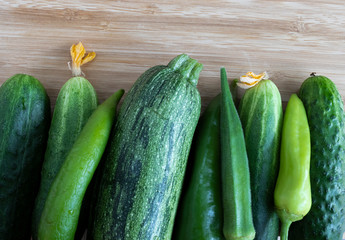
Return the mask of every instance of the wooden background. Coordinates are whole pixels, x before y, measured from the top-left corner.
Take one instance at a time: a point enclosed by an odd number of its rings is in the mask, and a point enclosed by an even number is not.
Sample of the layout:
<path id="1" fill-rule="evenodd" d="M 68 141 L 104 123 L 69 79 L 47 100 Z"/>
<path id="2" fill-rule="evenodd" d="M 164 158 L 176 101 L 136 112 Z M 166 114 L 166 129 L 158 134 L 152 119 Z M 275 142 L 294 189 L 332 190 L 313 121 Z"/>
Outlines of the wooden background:
<path id="1" fill-rule="evenodd" d="M 312 72 L 327 76 L 335 82 L 344 99 L 345 93 L 345 84 L 343 77 L 345 66 L 345 5 L 343 0 L 324 1 L 314 0 L 305 1 L 249 0 L 217 1 L 213 0 L 137 1 L 76 0 L 72 1 L 58 0 L 54 1 L 0 0 L 0 84 L 15 73 L 25 73 L 33 75 L 43 83 L 54 105 L 60 87 L 72 76 L 66 63 L 70 60 L 69 49 L 72 44 L 82 40 L 87 50 L 94 50 L 97 54 L 95 61 L 84 66 L 83 70 L 88 80 L 93 84 L 101 101 L 120 88 L 128 90 L 141 73 L 151 66 L 168 63 L 173 57 L 181 53 L 186 53 L 205 65 L 198 84 L 204 106 L 220 91 L 219 68 L 225 66 L 231 79 L 236 78 L 248 71 L 261 72 L 266 70 L 281 92 L 283 101 L 288 100 L 290 94 L 297 91 L 303 81 Z"/>
<path id="2" fill-rule="evenodd" d="M 266 70 L 281 92 L 283 101 L 287 101 L 291 93 L 298 91 L 301 84 L 312 72 L 327 76 L 335 82 L 344 100 L 345 97 L 345 83 L 343 75 L 345 70 L 345 5 L 343 0 L 304 0 L 281 1 L 275 0 L 234 0 L 228 1 L 210 0 L 140 1 L 80 0 L 68 1 L 58 0 L 52 1 L 0 0 L 0 84 L 15 73 L 25 73 L 33 75 L 44 84 L 54 106 L 59 89 L 72 76 L 66 63 L 70 60 L 69 49 L 72 44 L 82 41 L 87 49 L 98 53 L 95 61 L 85 66 L 83 70 L 88 80 L 93 84 L 101 101 L 120 88 L 128 90 L 141 73 L 151 66 L 168 63 L 170 59 L 181 53 L 186 53 L 205 65 L 198 84 L 204 106 L 220 91 L 219 68 L 225 66 L 231 79 L 236 78 L 248 71 L 261 72 Z"/>

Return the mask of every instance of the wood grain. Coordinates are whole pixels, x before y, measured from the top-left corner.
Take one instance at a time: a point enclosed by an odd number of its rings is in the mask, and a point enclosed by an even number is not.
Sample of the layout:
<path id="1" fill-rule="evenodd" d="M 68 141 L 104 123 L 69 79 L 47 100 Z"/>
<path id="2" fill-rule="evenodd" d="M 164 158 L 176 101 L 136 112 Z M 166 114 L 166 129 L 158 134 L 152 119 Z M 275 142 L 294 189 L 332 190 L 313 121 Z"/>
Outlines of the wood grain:
<path id="1" fill-rule="evenodd" d="M 77 0 L 70 2 L 59 0 L 53 2 L 40 0 L 36 1 L 0 0 L 0 84 L 12 75 L 21 72 L 33 75 L 43 83 L 54 104 L 59 89 L 71 75 L 67 65 L 69 58 L 69 46 L 81 40 L 87 49 L 96 51 L 97 56 L 94 62 L 90 63 L 83 68 L 85 75 L 94 86 L 101 101 L 120 88 L 129 89 L 137 78 L 149 67 L 160 64 L 165 64 L 177 54 L 186 53 L 205 65 L 198 84 L 204 106 L 220 91 L 219 68 L 225 65 L 231 79 L 236 78 L 248 71 L 260 72 L 266 70 L 281 92 L 284 102 L 288 99 L 290 94 L 298 90 L 302 82 L 312 72 L 328 76 L 335 82 L 344 99 L 345 93 L 345 83 L 342 77 L 345 65 L 345 6 L 343 1 L 268 1 L 243 0 L 231 1 L 201 0 L 181 1 L 132 1 Z"/>
<path id="2" fill-rule="evenodd" d="M 66 63 L 70 60 L 68 47 L 81 40 L 88 49 L 97 52 L 96 60 L 82 68 L 87 78 L 94 86 L 101 102 L 119 88 L 124 88 L 127 92 L 136 79 L 149 67 L 160 64 L 167 64 L 176 54 L 185 53 L 205 64 L 198 85 L 204 106 L 220 91 L 219 68 L 225 65 L 232 80 L 249 71 L 260 72 L 266 70 L 281 92 L 283 101 L 287 101 L 291 93 L 297 92 L 301 84 L 312 72 L 327 76 L 335 82 L 344 100 L 345 96 L 345 82 L 342 77 L 345 66 L 345 5 L 343 1 L 297 0 L 286 1 L 270 0 L 205 0 L 145 1 L 75 0 L 71 2 L 62 0 L 50 1 L 0 0 L 0 84 L 15 73 L 25 73 L 33 75 L 44 84 L 54 106 L 59 89 L 72 76 Z"/>

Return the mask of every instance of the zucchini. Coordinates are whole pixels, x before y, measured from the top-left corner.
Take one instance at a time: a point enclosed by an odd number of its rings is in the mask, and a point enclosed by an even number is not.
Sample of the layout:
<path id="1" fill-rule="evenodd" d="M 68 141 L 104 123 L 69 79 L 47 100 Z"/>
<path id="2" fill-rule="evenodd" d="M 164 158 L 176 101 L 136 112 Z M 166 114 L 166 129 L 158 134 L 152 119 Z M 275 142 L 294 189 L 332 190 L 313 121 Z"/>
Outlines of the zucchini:
<path id="1" fill-rule="evenodd" d="M 106 152 L 104 169 L 99 189 L 98 201 L 96 205 L 94 222 L 91 230 L 93 239 L 148 239 L 170 239 L 186 165 L 192 138 L 200 113 L 201 104 L 200 95 L 196 87 L 202 65 L 186 55 L 182 54 L 173 59 L 167 66 L 154 66 L 141 75 L 129 92 L 122 105 Z"/>
<path id="2" fill-rule="evenodd" d="M 39 192 L 36 198 L 33 215 L 32 228 L 33 240 L 38 239 L 38 227 L 47 197 L 53 182 L 73 145 L 87 121 L 97 106 L 97 98 L 95 90 L 89 81 L 83 77 L 79 76 L 75 76 L 68 80 L 61 88 L 57 98 L 50 128 L 49 133 L 48 141 L 41 173 L 41 180 Z M 86 229 L 80 229 L 81 233 Z M 79 235 L 83 234 L 78 232 Z"/>
<path id="3" fill-rule="evenodd" d="M 341 240 L 345 229 L 345 126 L 345 118 L 342 99 L 334 83 L 329 79 L 323 76 L 317 76 L 313 75 L 305 80 L 300 88 L 299 95 L 305 107 L 310 128 L 311 146 L 310 175 L 312 198 L 312 206 L 310 211 L 302 220 L 292 224 L 290 231 L 290 239 L 298 240 L 300 239 Z"/>
<path id="4" fill-rule="evenodd" d="M 279 226 L 279 219 L 274 210 L 274 204 L 273 199 L 275 183 L 277 179 L 279 162 L 279 152 L 283 114 L 281 98 L 279 91 L 275 84 L 269 80 L 261 80 L 258 84 L 246 91 L 240 102 L 239 110 L 239 114 L 244 132 L 247 153 L 249 162 L 252 198 L 253 219 L 256 232 L 255 239 L 262 240 L 276 240 L 278 236 Z"/>
<path id="5" fill-rule="evenodd" d="M 43 86 L 38 80 L 31 76 L 23 74 L 17 74 L 5 81 L 0 88 L 0 177 L 0 239 L 4 240 L 11 239 L 30 239 L 30 227 L 32 210 L 39 185 L 41 165 L 43 160 L 50 122 L 50 100 Z"/>

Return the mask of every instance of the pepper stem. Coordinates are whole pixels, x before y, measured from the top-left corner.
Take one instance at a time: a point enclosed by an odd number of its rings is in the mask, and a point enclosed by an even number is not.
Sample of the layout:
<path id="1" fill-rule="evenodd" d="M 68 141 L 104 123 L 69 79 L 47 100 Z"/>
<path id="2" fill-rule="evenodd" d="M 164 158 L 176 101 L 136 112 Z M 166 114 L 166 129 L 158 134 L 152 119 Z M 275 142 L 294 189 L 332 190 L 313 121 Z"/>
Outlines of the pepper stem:
<path id="1" fill-rule="evenodd" d="M 282 221 L 282 222 L 280 238 L 281 236 L 281 240 L 288 240 L 288 234 L 290 226 L 292 222 L 293 221 L 286 220 Z"/>
<path id="2" fill-rule="evenodd" d="M 72 60 L 72 69 L 71 69 L 73 76 L 78 76 L 82 75 L 82 72 L 80 67 L 84 64 L 91 61 L 95 58 L 96 54 L 95 52 L 88 53 L 85 57 L 85 54 L 86 52 L 84 47 L 80 41 L 77 45 L 73 44 L 70 49 L 70 52 Z"/>

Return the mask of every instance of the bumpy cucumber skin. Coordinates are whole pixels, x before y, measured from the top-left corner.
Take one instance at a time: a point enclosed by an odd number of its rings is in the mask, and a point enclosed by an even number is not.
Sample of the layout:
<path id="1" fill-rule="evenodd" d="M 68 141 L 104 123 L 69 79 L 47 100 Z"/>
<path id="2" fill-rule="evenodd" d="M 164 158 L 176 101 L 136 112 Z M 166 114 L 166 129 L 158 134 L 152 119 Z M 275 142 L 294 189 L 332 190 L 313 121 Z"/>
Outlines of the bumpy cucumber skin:
<path id="1" fill-rule="evenodd" d="M 23 74 L 17 74 L 6 81 L 0 88 L 0 179 L 0 239 L 4 240 L 15 239 L 30 239 L 30 226 L 34 201 L 39 187 L 40 173 L 42 163 L 50 124 L 50 103 L 49 98 L 43 86 L 38 80 L 31 76 Z"/>
<path id="2" fill-rule="evenodd" d="M 273 199 L 275 183 L 277 179 L 279 162 L 279 152 L 283 114 L 281 98 L 279 91 L 275 84 L 269 80 L 262 80 L 255 86 L 247 90 L 241 100 L 239 108 L 239 114 L 244 132 L 250 169 L 252 200 L 253 219 L 256 232 L 255 240 L 276 240 L 279 232 L 279 219 L 274 210 L 274 204 Z"/>
<path id="3" fill-rule="evenodd" d="M 91 231 L 95 240 L 100 239 L 158 239 L 163 240 L 171 238 L 172 230 L 181 187 L 192 138 L 200 113 L 200 96 L 193 81 L 189 81 L 178 69 L 165 66 L 156 66 L 146 71 L 131 88 L 120 109 L 118 118 L 108 145 L 98 198 L 95 214 L 95 220 Z M 175 59 L 175 66 L 179 65 L 178 61 L 182 60 L 187 63 L 187 58 L 182 56 L 185 59 Z M 199 72 L 190 74 L 199 75 Z"/>
<path id="4" fill-rule="evenodd" d="M 343 107 L 343 102 L 333 82 L 324 76 L 313 76 L 304 81 L 300 89 L 299 95 L 305 107 L 310 128 L 311 142 L 311 160 L 310 171 L 312 198 L 312 206 L 310 212 L 300 221 L 291 224 L 289 240 L 309 240 L 313 239 L 324 240 L 341 240 L 345 227 L 345 141 L 345 117 Z"/>
<path id="5" fill-rule="evenodd" d="M 37 239 L 38 226 L 49 191 L 54 180 L 76 139 L 89 118 L 97 106 L 97 97 L 94 89 L 89 81 L 82 77 L 73 77 L 66 82 L 61 89 L 57 98 L 51 123 L 46 151 L 41 174 L 41 180 L 40 189 L 36 199 L 32 225 L 33 239 Z"/>

